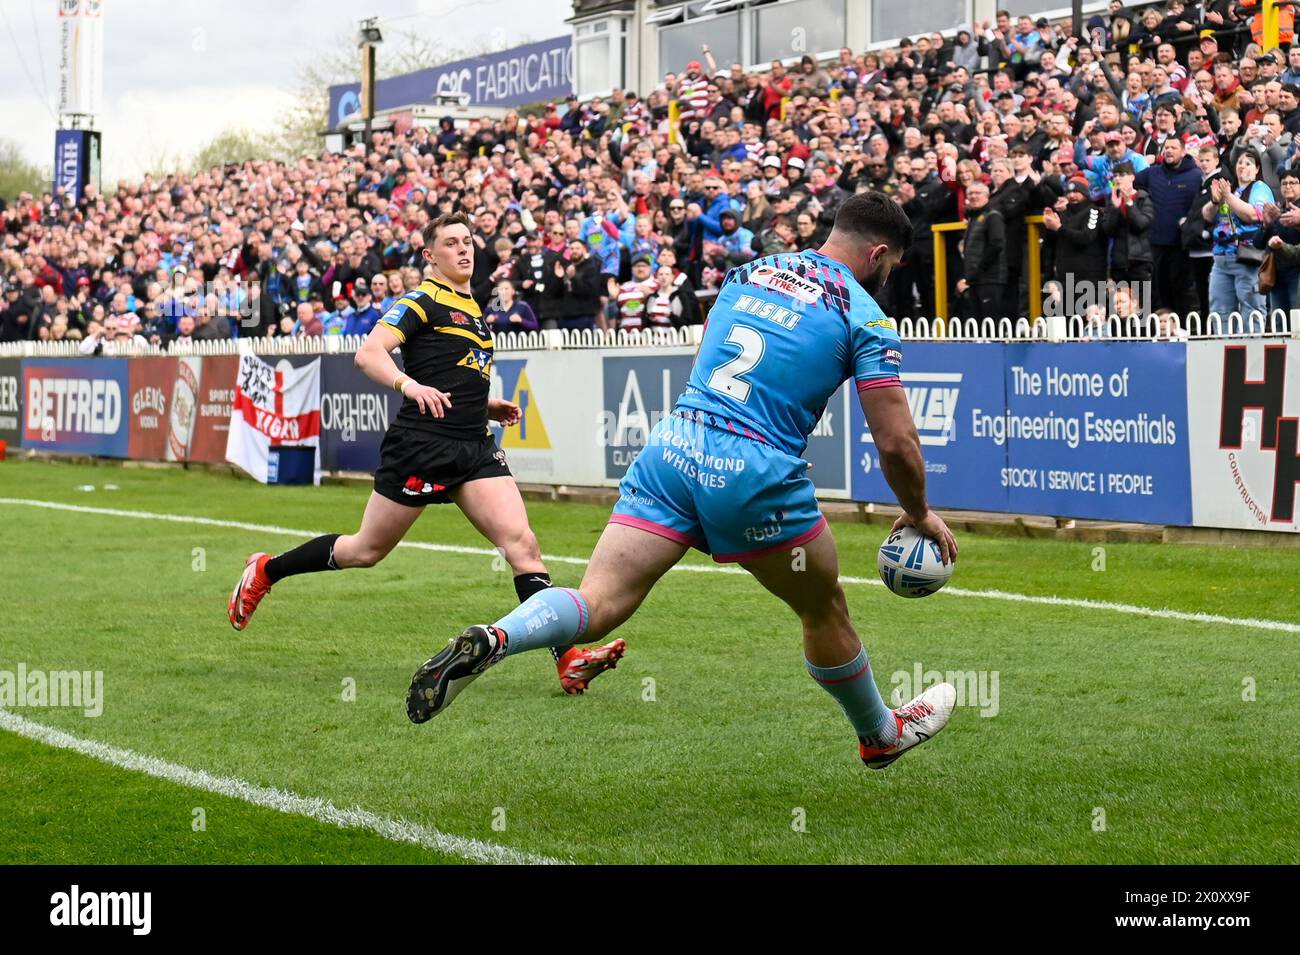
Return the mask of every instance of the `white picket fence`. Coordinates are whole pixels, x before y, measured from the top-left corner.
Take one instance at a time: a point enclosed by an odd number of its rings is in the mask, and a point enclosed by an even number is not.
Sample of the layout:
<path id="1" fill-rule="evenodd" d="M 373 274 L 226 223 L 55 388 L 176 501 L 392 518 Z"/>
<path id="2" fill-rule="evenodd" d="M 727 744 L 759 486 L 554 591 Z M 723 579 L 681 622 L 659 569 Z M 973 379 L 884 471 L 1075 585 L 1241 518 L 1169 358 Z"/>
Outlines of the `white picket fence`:
<path id="1" fill-rule="evenodd" d="M 1225 317 L 1213 312 L 1203 318 L 1198 312 L 1171 316 L 1174 334 L 1163 332 L 1155 316 L 1122 318 L 1116 315 L 1092 323 L 1081 317 L 1051 317 L 1034 321 L 1024 318 L 945 319 L 907 318 L 898 321 L 900 337 L 905 341 L 997 342 L 1036 341 L 1062 342 L 1107 340 L 1146 341 L 1248 337 L 1300 337 L 1300 308 L 1290 315 L 1278 309 L 1267 315 L 1256 313 L 1244 317 L 1236 311 Z M 544 350 L 697 347 L 702 339 L 703 326 L 688 326 L 678 329 L 656 329 L 639 331 L 547 330 L 498 335 L 493 339 L 497 352 Z M 249 338 L 196 342 L 166 347 L 105 343 L 101 354 L 111 356 L 198 356 L 252 353 L 265 356 L 353 353 L 362 345 L 363 336 L 300 336 L 279 338 Z M 80 342 L 57 342 L 21 342 L 0 344 L 0 357 L 77 357 Z"/>
<path id="2" fill-rule="evenodd" d="M 1092 322 L 1080 316 L 1046 317 L 1032 322 L 1026 318 L 942 319 L 903 319 L 898 322 L 900 337 L 906 341 L 998 342 L 1033 340 L 1060 342 L 1108 340 L 1150 341 L 1236 337 L 1300 337 L 1300 308 L 1289 314 L 1279 309 L 1267 314 L 1252 313 L 1244 317 L 1237 311 L 1225 316 L 1215 312 L 1203 317 L 1195 311 L 1182 315 L 1173 312 L 1169 317 L 1170 328 L 1163 329 L 1156 316 L 1122 318 L 1114 314 Z"/>
<path id="3" fill-rule="evenodd" d="M 172 343 L 168 347 L 105 343 L 100 354 L 108 356 L 211 356 L 250 353 L 265 356 L 353 353 L 361 346 L 365 336 L 302 336 L 275 338 L 246 338 L 192 342 L 187 344 Z M 687 326 L 679 329 L 653 329 L 641 331 L 557 330 L 507 333 L 493 336 L 496 351 L 635 348 L 681 346 L 698 346 L 702 336 L 702 326 Z M 80 353 L 80 341 L 18 342 L 0 344 L 0 357 L 77 357 Z"/>

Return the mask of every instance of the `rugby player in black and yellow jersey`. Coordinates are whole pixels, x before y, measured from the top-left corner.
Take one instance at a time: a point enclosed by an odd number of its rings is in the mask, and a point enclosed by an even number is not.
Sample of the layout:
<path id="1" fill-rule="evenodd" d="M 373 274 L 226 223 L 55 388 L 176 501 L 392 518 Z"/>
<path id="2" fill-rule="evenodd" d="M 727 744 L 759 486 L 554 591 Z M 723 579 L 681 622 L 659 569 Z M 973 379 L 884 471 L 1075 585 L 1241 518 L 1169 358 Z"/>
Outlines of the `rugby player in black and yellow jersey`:
<path id="1" fill-rule="evenodd" d="M 290 575 L 373 566 L 389 554 L 430 503 L 455 503 L 511 565 L 520 602 L 551 585 L 517 485 L 487 426 L 490 419 L 509 427 L 520 422 L 521 408 L 510 401 L 489 398 L 493 349 L 490 332 L 470 291 L 475 250 L 470 221 L 462 212 L 442 215 L 423 229 L 425 259 L 431 276 L 397 301 L 379 321 L 355 356 L 356 365 L 371 379 L 402 394 L 405 399 L 382 444 L 381 459 L 359 531 L 350 535 L 325 534 L 274 558 L 262 552 L 251 555 L 229 602 L 229 622 L 242 631 L 273 584 Z M 616 664 L 625 651 L 625 641 L 619 640 L 598 648 L 569 647 L 554 655 L 565 692 L 581 693 L 595 676 Z M 405 371 L 399 370 L 390 353 L 400 347 Z"/>

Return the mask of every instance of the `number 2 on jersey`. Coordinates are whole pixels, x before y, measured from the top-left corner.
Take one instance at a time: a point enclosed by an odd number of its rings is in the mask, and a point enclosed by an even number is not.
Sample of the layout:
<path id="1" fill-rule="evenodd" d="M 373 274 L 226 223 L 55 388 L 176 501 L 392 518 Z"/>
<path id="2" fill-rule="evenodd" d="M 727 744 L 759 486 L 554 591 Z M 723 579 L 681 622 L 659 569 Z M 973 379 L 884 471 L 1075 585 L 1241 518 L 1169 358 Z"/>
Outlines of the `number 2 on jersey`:
<path id="1" fill-rule="evenodd" d="M 765 346 L 762 334 L 752 327 L 736 324 L 730 329 L 725 342 L 739 346 L 740 350 L 736 356 L 718 366 L 711 374 L 708 383 L 710 388 L 734 398 L 742 403 L 746 402 L 752 387 L 751 382 L 744 380 L 743 376 L 757 365 L 762 358 Z"/>

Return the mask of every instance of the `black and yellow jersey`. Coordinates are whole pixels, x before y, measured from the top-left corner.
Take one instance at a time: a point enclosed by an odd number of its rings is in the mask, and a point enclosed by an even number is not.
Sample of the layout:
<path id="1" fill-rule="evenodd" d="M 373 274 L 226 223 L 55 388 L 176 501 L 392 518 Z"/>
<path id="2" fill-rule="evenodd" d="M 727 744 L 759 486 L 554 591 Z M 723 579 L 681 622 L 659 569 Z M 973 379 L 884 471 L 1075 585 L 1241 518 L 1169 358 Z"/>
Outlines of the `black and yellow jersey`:
<path id="1" fill-rule="evenodd" d="M 415 401 L 405 399 L 394 423 L 459 439 L 481 438 L 487 432 L 488 418 L 487 409 L 493 348 L 490 331 L 474 298 L 441 282 L 429 278 L 397 300 L 379 320 L 400 338 L 405 372 L 421 385 L 431 386 L 451 395 L 452 406 L 441 420 L 421 411 Z"/>

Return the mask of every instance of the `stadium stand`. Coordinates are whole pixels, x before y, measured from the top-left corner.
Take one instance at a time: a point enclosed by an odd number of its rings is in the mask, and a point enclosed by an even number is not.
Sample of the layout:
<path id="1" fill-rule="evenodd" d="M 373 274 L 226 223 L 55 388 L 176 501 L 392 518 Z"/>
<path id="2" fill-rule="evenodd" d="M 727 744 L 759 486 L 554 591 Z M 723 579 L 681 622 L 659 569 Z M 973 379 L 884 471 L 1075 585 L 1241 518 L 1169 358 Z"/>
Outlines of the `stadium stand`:
<path id="1" fill-rule="evenodd" d="M 896 197 L 917 226 L 917 240 L 881 295 L 887 311 L 924 336 L 1183 337 L 1218 329 L 1287 331 L 1300 280 L 1300 179 L 1291 178 L 1300 126 L 1300 48 L 1261 50 L 1252 11 L 1222 0 L 1194 5 L 1173 1 L 1140 9 L 1113 3 L 1074 37 L 1067 22 L 1006 16 L 863 55 L 844 48 L 833 62 L 803 61 L 750 73 L 704 56 L 642 99 L 630 91 L 483 120 L 375 134 L 370 144 L 287 162 L 254 161 L 127 182 L 68 206 L 57 194 L 23 195 L 2 211 L 0 342 L 77 342 L 77 351 L 98 354 L 108 342 L 156 347 L 248 337 L 364 335 L 389 305 L 422 277 L 420 228 L 441 212 L 460 208 L 473 215 L 479 252 L 473 290 L 503 332 L 680 328 L 701 322 L 726 270 L 750 257 L 819 243 L 846 196 L 872 188 Z M 966 197 L 974 180 L 988 183 L 990 198 L 976 209 Z M 1255 276 L 1267 256 L 1271 290 L 1258 292 Z M 632 280 L 637 258 L 651 262 L 650 279 Z M 517 289 L 509 308 L 499 310 L 502 281 Z M 1042 315 L 1064 322 L 1051 333 Z"/>

